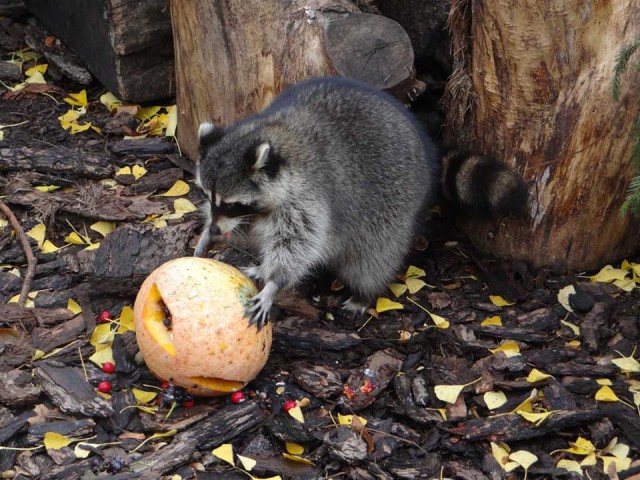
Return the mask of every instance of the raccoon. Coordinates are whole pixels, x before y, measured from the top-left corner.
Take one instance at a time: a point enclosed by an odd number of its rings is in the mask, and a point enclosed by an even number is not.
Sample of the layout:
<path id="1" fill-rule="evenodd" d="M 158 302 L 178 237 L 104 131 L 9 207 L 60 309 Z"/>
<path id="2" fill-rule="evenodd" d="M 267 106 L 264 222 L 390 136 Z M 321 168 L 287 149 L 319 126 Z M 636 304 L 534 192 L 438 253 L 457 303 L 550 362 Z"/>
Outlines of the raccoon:
<path id="1" fill-rule="evenodd" d="M 410 249 L 421 212 L 433 202 L 440 185 L 455 184 L 456 172 L 463 172 L 460 190 L 453 188 L 450 196 L 464 202 L 476 200 L 475 194 L 482 188 L 470 188 L 475 168 L 465 169 L 465 162 L 452 160 L 444 170 L 446 180 L 441 180 L 438 153 L 434 143 L 406 108 L 392 97 L 359 82 L 336 77 L 322 77 L 302 82 L 286 90 L 266 109 L 225 129 L 204 122 L 199 129 L 200 156 L 195 179 L 208 196 L 207 220 L 195 251 L 195 256 L 203 256 L 214 238 L 228 239 L 233 232 L 242 229 L 258 254 L 260 264 L 245 271 L 248 275 L 263 282 L 263 288 L 253 299 L 249 309 L 250 323 L 262 328 L 266 324 L 275 295 L 280 289 L 294 286 L 319 267 L 327 268 L 345 283 L 353 295 L 342 305 L 349 311 L 360 314 L 383 291 L 400 267 Z M 490 198 L 487 204 L 492 207 L 496 202 Z"/>

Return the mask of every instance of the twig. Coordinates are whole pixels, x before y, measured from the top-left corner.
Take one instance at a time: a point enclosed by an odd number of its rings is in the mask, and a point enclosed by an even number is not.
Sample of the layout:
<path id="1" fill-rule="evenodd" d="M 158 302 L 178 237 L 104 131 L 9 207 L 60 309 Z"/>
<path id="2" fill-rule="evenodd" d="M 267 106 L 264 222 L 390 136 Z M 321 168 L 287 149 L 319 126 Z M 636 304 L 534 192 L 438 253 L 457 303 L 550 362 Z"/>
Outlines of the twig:
<path id="1" fill-rule="evenodd" d="M 27 261 L 27 270 L 24 279 L 18 302 L 19 305 L 24 307 L 26 303 L 28 293 L 29 293 L 32 281 L 35 275 L 35 269 L 37 264 L 37 260 L 34 255 L 27 238 L 20 224 L 10 208 L 0 199 L 0 210 L 5 216 L 18 236 L 23 248 Z"/>

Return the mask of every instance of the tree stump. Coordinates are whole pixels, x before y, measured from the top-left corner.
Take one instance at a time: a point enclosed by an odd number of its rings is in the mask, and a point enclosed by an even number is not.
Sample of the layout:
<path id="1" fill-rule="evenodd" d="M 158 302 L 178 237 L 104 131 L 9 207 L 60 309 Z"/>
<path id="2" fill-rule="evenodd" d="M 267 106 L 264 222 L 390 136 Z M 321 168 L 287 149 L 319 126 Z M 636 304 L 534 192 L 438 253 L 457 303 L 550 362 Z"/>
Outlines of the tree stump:
<path id="1" fill-rule="evenodd" d="M 361 13 L 351 1 L 313 0 L 305 4 L 283 0 L 265 2 L 245 0 L 180 0 L 171 3 L 176 69 L 177 104 L 179 119 L 178 137 L 182 150 L 194 160 L 197 156 L 197 132 L 200 122 L 209 121 L 224 127 L 267 106 L 275 96 L 287 86 L 309 77 L 327 75 L 341 75 L 363 80 L 379 88 L 395 87 L 413 76 L 413 52 L 409 38 L 397 22 L 382 16 Z"/>
<path id="2" fill-rule="evenodd" d="M 447 137 L 460 139 L 461 125 L 467 124 L 471 148 L 503 159 L 517 168 L 530 184 L 530 220 L 507 219 L 491 224 L 473 222 L 464 227 L 474 245 L 499 257 L 513 257 L 527 260 L 535 266 L 552 266 L 571 269 L 592 269 L 632 253 L 638 246 L 638 220 L 618 214 L 633 172 L 630 163 L 633 124 L 638 112 L 636 93 L 638 77 L 633 82 L 631 73 L 623 77 L 620 102 L 614 101 L 610 92 L 613 69 L 618 51 L 640 31 L 640 4 L 634 0 L 586 3 L 576 0 L 551 4 L 534 0 L 459 0 L 452 3 L 450 22 L 453 27 L 457 69 L 449 84 Z"/>

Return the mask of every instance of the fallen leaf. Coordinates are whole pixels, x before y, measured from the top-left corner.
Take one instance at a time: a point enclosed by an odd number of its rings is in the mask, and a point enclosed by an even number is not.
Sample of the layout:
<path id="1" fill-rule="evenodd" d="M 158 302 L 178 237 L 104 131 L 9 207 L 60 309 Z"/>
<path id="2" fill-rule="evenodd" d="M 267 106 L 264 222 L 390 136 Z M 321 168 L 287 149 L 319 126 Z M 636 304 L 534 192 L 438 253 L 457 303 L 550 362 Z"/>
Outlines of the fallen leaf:
<path id="1" fill-rule="evenodd" d="M 556 468 L 563 469 L 567 470 L 567 471 L 576 473 L 582 476 L 582 470 L 578 462 L 572 460 L 562 459 L 556 464 Z"/>
<path id="2" fill-rule="evenodd" d="M 216 448 L 211 452 L 214 456 L 224 461 L 234 467 L 233 452 L 233 448 L 232 444 L 226 443 L 228 444 L 223 444 Z"/>
<path id="3" fill-rule="evenodd" d="M 573 313 L 573 310 L 569 302 L 569 296 L 576 294 L 575 286 L 571 285 L 568 285 L 559 290 L 557 296 L 558 302 L 568 311 Z"/>
<path id="4" fill-rule="evenodd" d="M 496 306 L 500 307 L 505 306 L 511 306 L 515 304 L 515 302 L 510 302 L 506 300 L 501 296 L 497 295 L 490 295 L 489 297 L 491 302 Z"/>
<path id="5" fill-rule="evenodd" d="M 554 412 L 550 411 L 542 412 L 535 413 L 522 410 L 519 410 L 515 412 L 521 416 L 528 421 L 538 426 L 547 418 Z"/>
<path id="6" fill-rule="evenodd" d="M 77 93 L 70 93 L 69 96 L 63 99 L 65 102 L 73 106 L 78 106 L 83 107 L 88 105 L 86 89 L 85 91 L 84 89 Z"/>
<path id="7" fill-rule="evenodd" d="M 405 282 L 406 285 L 410 293 L 413 294 L 419 291 L 426 286 L 427 286 L 426 282 L 420 279 L 411 277 L 408 277 Z"/>
<path id="8" fill-rule="evenodd" d="M 486 392 L 483 396 L 485 403 L 490 410 L 495 410 L 503 405 L 507 402 L 507 398 L 503 391 L 491 391 L 490 392 Z"/>
<path id="9" fill-rule="evenodd" d="M 534 368 L 529 373 L 527 377 L 527 382 L 532 383 L 540 382 L 541 381 L 549 378 L 553 378 L 553 376 L 549 374 L 544 373 L 539 370 Z"/>
<path id="10" fill-rule="evenodd" d="M 175 104 L 167 108 L 168 119 L 165 132 L 165 136 L 174 137 L 176 131 L 178 120 L 177 109 Z"/>
<path id="11" fill-rule="evenodd" d="M 68 304 L 67 309 L 69 310 L 76 315 L 82 312 L 82 308 L 81 307 L 77 302 L 70 298 L 69 300 L 68 298 Z"/>
<path id="12" fill-rule="evenodd" d="M 600 388 L 595 394 L 595 398 L 597 401 L 610 402 L 616 402 L 620 400 L 614 392 L 610 387 L 605 385 Z"/>
<path id="13" fill-rule="evenodd" d="M 245 456 L 239 455 L 237 455 L 237 456 L 241 463 L 243 467 L 246 471 L 250 471 L 254 468 L 257 463 L 255 460 Z"/>
<path id="14" fill-rule="evenodd" d="M 426 272 L 422 269 L 412 265 L 410 266 L 409 266 L 405 274 L 406 279 L 407 278 L 419 278 L 424 277 L 426 276 Z"/>
<path id="15" fill-rule="evenodd" d="M 395 297 L 401 297 L 407 290 L 408 289 L 406 284 L 396 283 L 392 283 L 388 286 L 390 290 L 391 290 Z"/>
<path id="16" fill-rule="evenodd" d="M 156 398 L 158 394 L 157 392 L 149 391 L 145 391 L 133 388 L 131 390 L 135 397 L 137 402 L 144 404 L 152 402 Z"/>
<path id="17" fill-rule="evenodd" d="M 467 385 L 436 385 L 434 388 L 434 392 L 437 398 L 440 400 L 450 404 L 455 404 L 458 397 L 462 391 Z"/>
<path id="18" fill-rule="evenodd" d="M 502 326 L 502 322 L 500 317 L 498 316 L 491 316 L 493 317 L 489 317 L 485 318 L 485 320 L 481 322 L 480 326 Z"/>
<path id="19" fill-rule="evenodd" d="M 46 432 L 44 436 L 44 445 L 47 450 L 58 450 L 65 447 L 69 445 L 73 440 L 66 437 L 58 433 L 54 432 Z"/>
<path id="20" fill-rule="evenodd" d="M 104 237 L 116 230 L 116 222 L 100 221 L 93 224 L 89 228 L 94 231 L 95 231 Z"/>
<path id="21" fill-rule="evenodd" d="M 174 209 L 175 213 L 184 214 L 193 212 L 198 210 L 196 206 L 192 202 L 185 198 L 179 198 L 174 201 Z"/>
<path id="22" fill-rule="evenodd" d="M 288 410 L 287 413 L 300 423 L 304 423 L 304 418 L 300 405 L 296 405 L 296 406 Z"/>
<path id="23" fill-rule="evenodd" d="M 385 311 L 402 309 L 405 307 L 401 304 L 393 301 L 389 299 L 384 297 L 377 298 L 376 307 L 376 311 L 379 313 L 385 312 Z"/>
<path id="24" fill-rule="evenodd" d="M 167 191 L 158 195 L 161 196 L 170 197 L 177 196 L 181 196 L 186 194 L 191 190 L 188 184 L 182 180 L 177 180 L 171 188 Z"/>
<path id="25" fill-rule="evenodd" d="M 496 348 L 494 349 L 489 349 L 490 352 L 494 354 L 498 352 L 502 352 L 509 358 L 520 355 L 520 351 L 519 346 L 515 341 L 510 340 L 505 342 Z"/>
<path id="26" fill-rule="evenodd" d="M 289 453 L 293 455 L 300 455 L 304 453 L 304 448 L 303 446 L 296 443 L 290 442 L 285 442 L 285 447 L 288 453 Z"/>
<path id="27" fill-rule="evenodd" d="M 281 454 L 286 458 L 293 461 L 310 465 L 314 465 L 316 464 L 312 461 L 303 457 L 296 455 L 292 455 L 285 452 Z"/>

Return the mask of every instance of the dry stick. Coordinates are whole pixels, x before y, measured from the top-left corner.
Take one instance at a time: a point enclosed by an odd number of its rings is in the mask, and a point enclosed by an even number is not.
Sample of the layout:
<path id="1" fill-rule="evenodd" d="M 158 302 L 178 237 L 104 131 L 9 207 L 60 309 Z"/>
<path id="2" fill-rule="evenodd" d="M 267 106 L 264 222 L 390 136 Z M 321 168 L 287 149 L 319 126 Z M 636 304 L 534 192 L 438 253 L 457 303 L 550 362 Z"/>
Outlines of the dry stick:
<path id="1" fill-rule="evenodd" d="M 30 289 L 31 283 L 35 275 L 35 269 L 37 264 L 37 260 L 34 255 L 27 238 L 20 224 L 10 208 L 0 199 L 0 210 L 5 216 L 10 223 L 14 231 L 16 232 L 24 250 L 27 261 L 27 269 L 18 302 L 19 305 L 24 307 L 26 303 L 28 293 Z"/>

